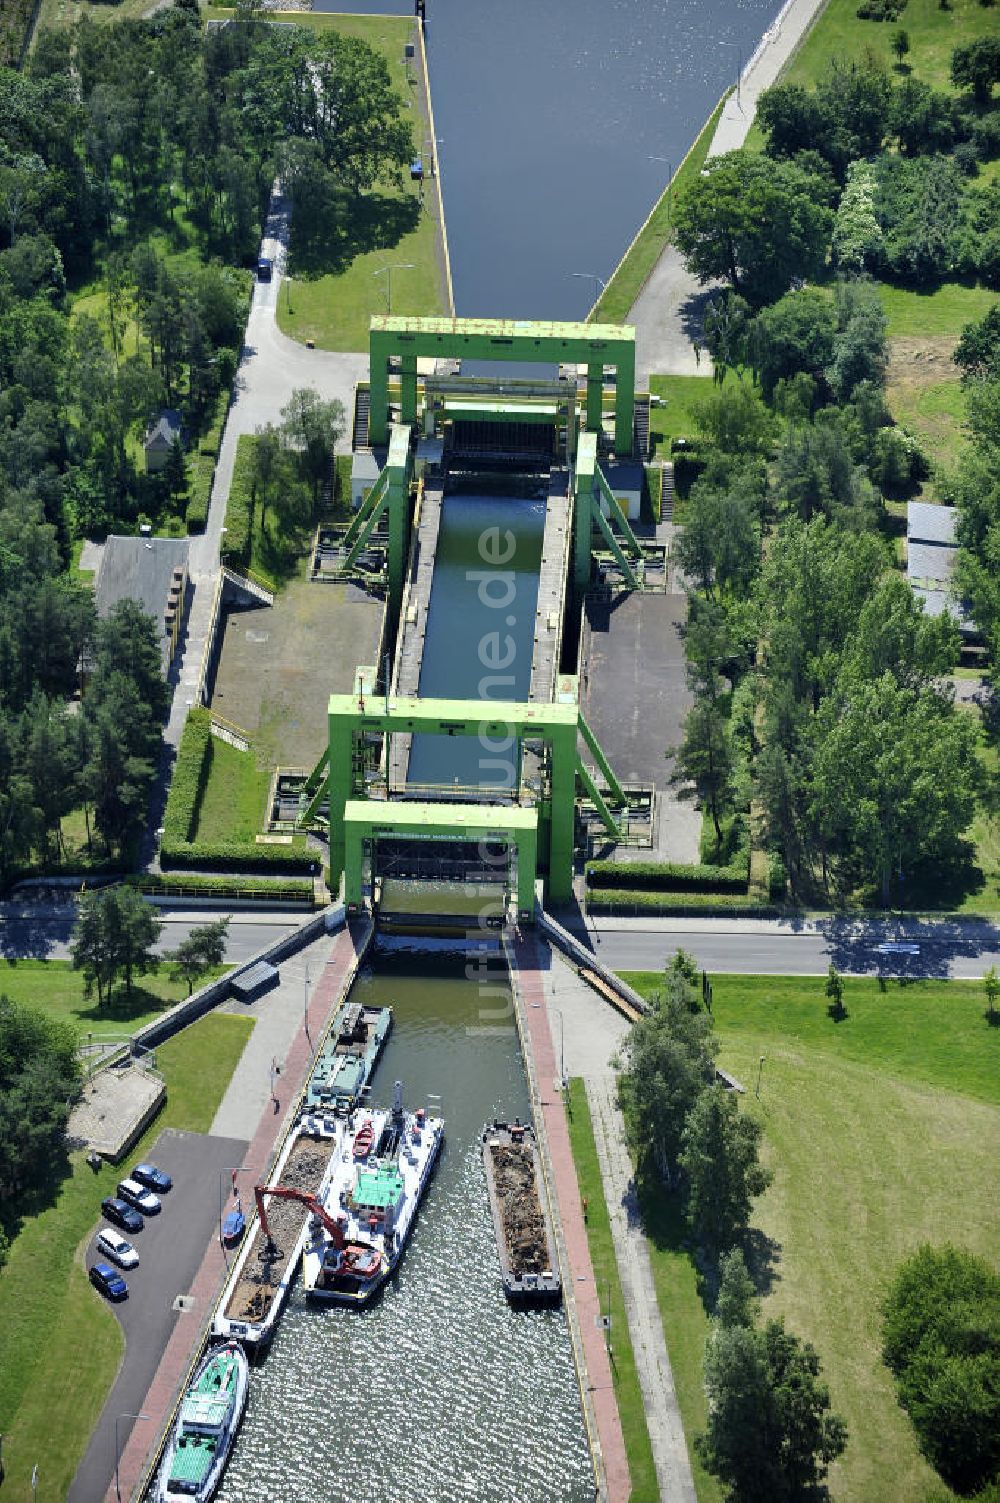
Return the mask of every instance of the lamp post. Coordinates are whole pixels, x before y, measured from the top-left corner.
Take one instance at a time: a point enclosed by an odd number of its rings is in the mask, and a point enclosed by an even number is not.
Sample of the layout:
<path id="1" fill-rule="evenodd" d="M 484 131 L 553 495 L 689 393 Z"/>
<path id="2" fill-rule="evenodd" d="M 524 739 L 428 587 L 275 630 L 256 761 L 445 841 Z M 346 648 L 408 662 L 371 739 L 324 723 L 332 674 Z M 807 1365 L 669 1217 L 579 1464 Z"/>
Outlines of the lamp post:
<path id="1" fill-rule="evenodd" d="M 606 288 L 606 283 L 604 279 L 597 274 L 592 272 L 587 272 L 575 271 L 570 274 L 577 278 L 583 278 L 591 280 L 599 286 L 601 294 Z M 595 304 L 598 299 L 598 295 L 595 295 Z"/>
<path id="2" fill-rule="evenodd" d="M 391 295 L 391 274 L 393 270 L 406 269 L 414 269 L 414 263 L 392 263 L 382 267 L 373 272 L 373 276 L 378 277 L 384 272 L 387 276 L 387 296 L 388 312 L 390 315 L 392 310 Z"/>
<path id="3" fill-rule="evenodd" d="M 761 1079 L 763 1066 L 767 1055 L 760 1055 L 759 1062 L 758 1073 L 755 1091 L 755 1095 L 759 1100 L 760 1094 Z"/>
<path id="4" fill-rule="evenodd" d="M 562 1010 L 554 1005 L 551 1010 L 557 1015 L 559 1022 L 560 1066 L 559 1073 L 559 1079 L 560 1089 L 565 1090 L 566 1082 L 564 1047 L 564 1020 Z"/>
<path id="5" fill-rule="evenodd" d="M 310 974 L 309 965 L 307 960 L 305 969 L 303 1001 L 304 1007 L 304 1027 L 307 1039 L 311 1049 L 312 1043 L 309 1025 L 309 1018 L 308 1014 L 309 1000 Z"/>
<path id="6" fill-rule="evenodd" d="M 122 1418 L 136 1420 L 149 1420 L 151 1417 L 143 1412 L 126 1412 L 116 1416 L 115 1425 L 115 1476 L 116 1498 L 121 1503 L 121 1497 L 119 1471 L 120 1456 L 119 1441 L 119 1423 Z"/>
<path id="7" fill-rule="evenodd" d="M 659 155 L 647 154 L 648 160 L 653 162 L 664 163 L 667 167 L 667 218 L 669 223 L 672 216 L 672 184 L 673 168 L 671 159 Z"/>
<path id="8" fill-rule="evenodd" d="M 436 155 L 435 147 L 444 144 L 444 138 L 427 135 L 425 138 L 425 148 L 429 147 L 429 166 L 431 178 L 437 176 Z"/>
<path id="9" fill-rule="evenodd" d="M 286 273 L 285 277 L 286 295 L 286 310 L 289 315 L 292 311 L 291 298 L 291 290 L 292 280 L 291 276 Z"/>

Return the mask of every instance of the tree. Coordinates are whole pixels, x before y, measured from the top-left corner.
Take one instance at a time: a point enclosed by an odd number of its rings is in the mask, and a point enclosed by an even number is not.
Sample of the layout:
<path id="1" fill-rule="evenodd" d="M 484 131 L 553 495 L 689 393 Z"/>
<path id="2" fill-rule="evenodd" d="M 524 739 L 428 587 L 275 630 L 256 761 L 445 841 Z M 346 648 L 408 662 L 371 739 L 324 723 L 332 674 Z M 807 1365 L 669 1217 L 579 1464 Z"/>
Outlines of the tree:
<path id="1" fill-rule="evenodd" d="M 696 1438 L 696 1447 L 707 1470 L 726 1486 L 731 1503 L 823 1503 L 830 1497 L 824 1480 L 829 1466 L 846 1448 L 847 1434 L 843 1421 L 831 1411 L 828 1389 L 820 1380 L 820 1363 L 814 1347 L 785 1331 L 783 1321 L 769 1321 L 761 1331 L 741 1325 L 720 1326 L 711 1333 L 706 1351 L 705 1380 L 709 1417 L 706 1432 Z"/>
<path id="2" fill-rule="evenodd" d="M 824 990 L 828 1000 L 828 1014 L 836 1021 L 840 1021 L 848 1015 L 843 1000 L 843 978 L 832 962 L 829 966 Z"/>
<path id="3" fill-rule="evenodd" d="M 794 165 L 739 150 L 711 159 L 703 175 L 676 197 L 674 212 L 675 239 L 689 270 L 703 283 L 723 278 L 752 305 L 759 306 L 783 294 L 794 279 L 813 276 L 823 268 L 832 217 L 826 203 L 827 189 L 821 180 Z"/>
<path id="4" fill-rule="evenodd" d="M 256 441 L 253 448 L 252 493 L 259 498 L 261 511 L 260 526 L 263 534 L 269 495 L 277 477 L 281 452 L 281 433 L 272 423 L 255 428 Z M 251 516 L 251 534 L 253 529 Z"/>
<path id="5" fill-rule="evenodd" d="M 974 813 L 981 777 L 976 748 L 976 726 L 933 688 L 905 688 L 888 672 L 874 682 L 858 680 L 848 669 L 819 711 L 811 796 L 813 816 L 828 848 L 837 855 L 845 882 L 876 882 L 888 907 L 893 879 L 927 860 L 943 861 L 953 854 Z"/>
<path id="6" fill-rule="evenodd" d="M 68 1024 L 43 1017 L 39 1012 L 0 995 L 0 1198 L 4 1203 L 6 1224 L 13 1205 L 43 1187 L 51 1193 L 55 1167 L 65 1159 L 65 1134 L 71 1108 L 79 1093 L 80 1070 L 76 1054 L 76 1031 Z M 0 1238 L 0 1267 L 3 1244 Z"/>
<path id="7" fill-rule="evenodd" d="M 1000 1277 L 983 1259 L 948 1244 L 938 1249 L 925 1244 L 898 1268 L 884 1306 L 883 1355 L 896 1379 L 899 1401 L 911 1416 L 922 1452 L 950 1486 L 964 1494 L 976 1492 L 1000 1470 Z"/>
<path id="8" fill-rule="evenodd" d="M 904 28 L 898 28 L 893 34 L 891 40 L 892 49 L 896 57 L 898 66 L 902 68 L 905 58 L 910 51 L 910 41 L 908 33 Z"/>
<path id="9" fill-rule="evenodd" d="M 987 999 L 987 1017 L 991 1024 L 995 1021 L 996 1002 L 1000 994 L 1000 976 L 995 965 L 992 965 L 984 975 L 984 987 Z"/>
<path id="10" fill-rule="evenodd" d="M 952 54 L 950 76 L 956 87 L 971 89 L 976 105 L 982 108 L 989 105 L 994 84 L 1000 81 L 1000 37 L 993 35 L 980 38 L 954 50 Z"/>
<path id="11" fill-rule="evenodd" d="M 749 340 L 752 363 L 766 401 L 771 401 L 778 382 L 804 372 L 819 378 L 834 354 L 835 312 L 828 296 L 818 289 L 805 288 L 789 292 L 759 314 L 753 323 Z"/>
<path id="12" fill-rule="evenodd" d="M 982 319 L 965 325 L 952 357 L 961 370 L 963 383 L 1000 379 L 1000 303 L 995 303 Z"/>
<path id="13" fill-rule="evenodd" d="M 873 169 L 865 160 L 849 164 L 847 181 L 837 209 L 832 239 L 832 256 L 839 271 L 856 274 L 877 269 L 883 256 L 884 238 L 876 211 L 877 186 Z"/>
<path id="14" fill-rule="evenodd" d="M 664 988 L 651 1011 L 634 1025 L 625 1042 L 619 1067 L 617 1099 L 624 1116 L 627 1140 L 638 1161 L 650 1157 L 670 1184 L 674 1177 L 685 1119 L 699 1094 L 707 1088 L 714 1077 L 715 1047 L 710 1016 L 698 1010 L 698 994 L 690 981 L 675 970 L 667 970 Z"/>
<path id="15" fill-rule="evenodd" d="M 99 1004 L 110 1003 L 115 983 L 120 975 L 124 980 L 126 999 L 131 998 L 134 977 L 158 969 L 159 959 L 152 953 L 164 926 L 152 908 L 133 887 L 112 886 L 82 896 L 71 945 L 72 967 L 82 971 L 88 997 L 96 984 Z"/>
<path id="16" fill-rule="evenodd" d="M 683 741 L 673 750 L 674 764 L 671 781 L 680 786 L 680 797 L 696 798 L 710 813 L 718 842 L 722 839 L 720 816 L 730 794 L 734 760 L 728 732 L 728 723 L 720 692 L 714 691 L 695 699 L 685 719 Z"/>
<path id="17" fill-rule="evenodd" d="M 175 950 L 168 953 L 172 979 L 185 981 L 188 986 L 188 996 L 192 994 L 195 983 L 212 968 L 221 965 L 224 959 L 228 934 L 229 918 L 225 917 L 206 925 L 194 928 Z"/>
<path id="18" fill-rule="evenodd" d="M 688 1180 L 687 1216 L 693 1232 L 710 1257 L 715 1258 L 735 1244 L 748 1225 L 752 1200 L 766 1189 L 773 1175 L 760 1164 L 758 1154 L 762 1131 L 759 1121 L 739 1111 L 736 1097 L 721 1086 L 715 1084 L 699 1094 L 685 1121 L 678 1161 Z"/>
<path id="19" fill-rule="evenodd" d="M 721 1328 L 751 1328 L 755 1325 L 758 1303 L 755 1288 L 746 1266 L 744 1255 L 741 1249 L 734 1247 L 720 1259 L 720 1283 L 715 1309 L 715 1317 Z"/>
<path id="20" fill-rule="evenodd" d="M 315 389 L 299 388 L 294 391 L 289 401 L 281 411 L 283 436 L 289 447 L 297 453 L 303 473 L 313 486 L 314 505 L 318 505 L 324 483 L 330 479 L 336 445 L 345 432 L 346 422 L 343 405 L 339 400 L 322 401 Z"/>

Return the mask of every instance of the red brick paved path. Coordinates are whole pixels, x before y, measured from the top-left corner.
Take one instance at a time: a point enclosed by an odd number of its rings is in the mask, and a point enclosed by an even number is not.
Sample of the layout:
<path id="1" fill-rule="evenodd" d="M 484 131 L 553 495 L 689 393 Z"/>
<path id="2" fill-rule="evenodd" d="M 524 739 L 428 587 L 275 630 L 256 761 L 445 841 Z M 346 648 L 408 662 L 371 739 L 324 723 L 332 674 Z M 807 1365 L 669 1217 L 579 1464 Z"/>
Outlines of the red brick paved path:
<path id="1" fill-rule="evenodd" d="M 119 1468 L 122 1497 L 131 1499 L 141 1480 L 153 1437 L 158 1437 L 168 1420 L 203 1333 L 204 1322 L 221 1289 L 227 1270 L 220 1242 L 213 1237 L 190 1291 L 196 1302 L 191 1313 L 180 1313 L 152 1384 L 139 1407 L 152 1423 L 135 1424 L 122 1453 Z M 284 1135 L 293 1106 L 309 1073 L 313 1051 L 302 1024 L 281 1067 L 282 1092 L 288 1104 L 284 1117 L 275 1114 L 269 1100 L 255 1135 L 244 1156 L 244 1187 L 260 1182 L 273 1157 L 276 1144 Z M 343 928 L 333 941 L 328 959 L 309 1004 L 310 1025 L 318 1038 L 342 996 L 346 981 L 352 976 L 366 930 L 360 926 L 352 931 Z M 105 1503 L 118 1503 L 113 1481 L 105 1496 Z"/>
<path id="2" fill-rule="evenodd" d="M 578 1318 L 586 1370 L 584 1378 L 593 1407 L 610 1503 L 625 1503 L 631 1491 L 631 1481 L 604 1332 L 597 1323 L 602 1309 L 591 1260 L 563 1099 L 553 1084 L 558 1075 L 555 1050 L 546 1006 L 539 940 L 534 935 L 520 934 L 512 947 L 524 1011 L 525 1033 L 531 1052 L 543 1119 Z"/>

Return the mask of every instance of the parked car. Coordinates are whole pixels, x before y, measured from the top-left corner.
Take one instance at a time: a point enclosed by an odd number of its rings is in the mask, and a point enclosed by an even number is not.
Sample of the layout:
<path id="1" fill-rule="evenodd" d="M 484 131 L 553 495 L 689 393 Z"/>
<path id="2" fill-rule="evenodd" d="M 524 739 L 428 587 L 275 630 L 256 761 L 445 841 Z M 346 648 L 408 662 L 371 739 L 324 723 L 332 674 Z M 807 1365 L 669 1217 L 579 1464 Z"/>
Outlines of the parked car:
<path id="1" fill-rule="evenodd" d="M 115 1197 L 107 1197 L 101 1203 L 101 1209 L 105 1217 L 116 1225 L 131 1233 L 139 1232 L 144 1228 L 144 1222 L 143 1217 L 123 1200 Z"/>
<path id="2" fill-rule="evenodd" d="M 95 1239 L 98 1251 L 120 1267 L 130 1269 L 138 1266 L 139 1258 L 136 1248 L 118 1232 L 111 1228 L 102 1228 Z"/>
<path id="3" fill-rule="evenodd" d="M 126 1179 L 118 1183 L 117 1190 L 117 1195 L 136 1210 L 146 1215 L 154 1215 L 159 1213 L 161 1209 L 161 1203 L 157 1196 L 132 1179 Z"/>
<path id="4" fill-rule="evenodd" d="M 90 1279 L 96 1288 L 109 1299 L 118 1300 L 126 1298 L 128 1294 L 128 1287 L 123 1277 L 109 1264 L 100 1262 L 93 1265 L 89 1272 Z"/>
<path id="5" fill-rule="evenodd" d="M 273 262 L 271 258 L 260 256 L 257 262 L 257 277 L 260 282 L 270 282 L 272 279 L 273 267 Z"/>
<path id="6" fill-rule="evenodd" d="M 148 1162 L 143 1162 L 133 1167 L 131 1178 L 147 1189 L 162 1194 L 170 1191 L 172 1187 L 172 1177 L 153 1164 Z"/>

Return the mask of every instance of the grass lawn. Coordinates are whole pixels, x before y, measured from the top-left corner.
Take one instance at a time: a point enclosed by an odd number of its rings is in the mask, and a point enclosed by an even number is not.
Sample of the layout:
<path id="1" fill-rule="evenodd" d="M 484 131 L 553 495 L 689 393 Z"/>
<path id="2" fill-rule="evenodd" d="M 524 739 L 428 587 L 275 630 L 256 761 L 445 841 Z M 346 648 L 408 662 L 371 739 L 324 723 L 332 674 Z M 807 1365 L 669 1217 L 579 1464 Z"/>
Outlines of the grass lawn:
<path id="1" fill-rule="evenodd" d="M 846 1503 L 877 1498 L 882 1503 L 926 1503 L 951 1495 L 919 1455 L 909 1421 L 897 1404 L 891 1379 L 879 1356 L 880 1304 L 894 1269 L 920 1242 L 953 1240 L 996 1261 L 1000 1212 L 987 1187 L 994 1181 L 994 1139 L 1000 1125 L 1000 1078 L 996 1069 L 1000 1032 L 985 1025 L 981 986 L 932 983 L 878 990 L 876 982 L 846 980 L 847 1020 L 836 1025 L 827 1017 L 821 979 L 721 976 L 712 979 L 721 1064 L 747 1083 L 754 1081 L 761 1053 L 766 1056 L 760 1101 L 749 1091 L 743 1108 L 760 1115 L 765 1127 L 765 1156 L 776 1175 L 754 1218 L 759 1247 L 772 1258 L 764 1315 L 786 1315 L 790 1328 L 816 1344 L 835 1407 L 848 1421 L 849 1447 L 832 1475 L 833 1497 Z M 672 1363 L 682 1373 L 707 1324 L 685 1260 L 666 1198 L 647 1193 L 650 1231 L 659 1257 L 675 1259 L 674 1277 L 657 1283 Z M 687 1429 L 695 1433 L 703 1420 L 703 1398 L 678 1385 Z M 643 990 L 656 986 L 658 978 L 647 973 L 628 977 Z"/>
<path id="2" fill-rule="evenodd" d="M 412 269 L 395 271 L 392 281 L 392 311 L 401 314 L 437 315 L 448 312 L 439 247 L 438 200 L 435 184 L 426 184 L 416 226 L 410 228 L 411 209 L 420 202 L 416 187 L 407 184 L 395 190 L 380 188 L 351 202 L 347 233 L 347 268 L 327 271 L 311 265 L 306 276 L 296 270 L 294 231 L 292 250 L 293 282 L 281 292 L 277 312 L 281 331 L 303 342 L 312 339 L 319 348 L 362 351 L 367 349 L 370 315 L 387 310 L 387 274 L 376 277 L 375 272 L 391 263 L 413 263 Z M 413 65 L 404 62 L 404 45 L 413 38 L 413 20 L 399 16 L 338 15 L 303 12 L 289 18 L 319 31 L 334 30 L 341 34 L 360 37 L 385 56 L 392 78 L 411 111 L 415 151 L 421 152 L 427 131 L 422 94 Z"/>
<path id="3" fill-rule="evenodd" d="M 949 77 L 951 54 L 955 47 L 977 38 L 996 34 L 997 17 L 975 0 L 952 0 L 947 11 L 942 9 L 938 0 L 909 0 L 904 13 L 897 24 L 861 20 L 857 16 L 857 0 L 827 0 L 826 6 L 782 74 L 782 81 L 810 86 L 826 76 L 831 59 L 859 58 L 869 51 L 883 62 L 895 77 L 904 76 L 897 72 L 891 42 L 896 29 L 904 28 L 911 43 L 906 60 L 910 73 L 935 87 L 954 92 Z"/>
<path id="4" fill-rule="evenodd" d="M 115 0 L 114 4 L 100 3 L 96 0 L 40 0 L 35 32 L 43 27 L 64 28 L 85 16 L 96 22 L 105 24 L 124 19 L 140 19 L 150 7 L 150 0 Z"/>
<path id="5" fill-rule="evenodd" d="M 725 100 L 725 95 L 711 115 L 649 216 L 618 265 L 590 316 L 592 321 L 622 323 L 669 238 L 673 195 L 686 187 L 702 170 Z"/>
<path id="6" fill-rule="evenodd" d="M 72 1155 L 72 1171 L 60 1186 L 55 1203 L 28 1222 L 13 1243 L 9 1262 L 0 1277 L 0 1327 L 3 1331 L 3 1360 L 0 1364 L 0 1430 L 3 1434 L 6 1477 L 18 1498 L 27 1496 L 32 1465 L 39 1463 L 40 1497 L 64 1499 L 121 1361 L 123 1342 L 118 1322 L 87 1281 L 83 1256 L 98 1219 L 95 1213 L 101 1197 L 112 1192 L 121 1170 L 107 1164 L 96 1176 L 87 1166 L 82 1153 Z M 167 1105 L 133 1151 L 140 1158 L 166 1127 L 202 1133 L 208 1129 L 253 1027 L 253 1019 L 212 1013 L 158 1049 L 158 1064 L 168 1082 Z M 54 1415 L 58 1417 L 59 1445 L 52 1445 Z"/>
<path id="7" fill-rule="evenodd" d="M 933 457 L 935 463 L 951 468 L 957 463 L 965 438 L 963 429 L 965 405 L 957 368 L 950 361 L 951 337 L 943 340 L 892 340 L 887 393 L 890 410 L 895 421 L 903 425 L 919 439 L 924 450 Z M 949 354 L 935 352 L 935 343 L 947 346 Z"/>
<path id="8" fill-rule="evenodd" d="M 568 1100 L 569 1133 L 581 1196 L 587 1203 L 587 1225 L 588 1243 L 598 1290 L 609 1291 L 614 1360 L 612 1370 L 632 1484 L 629 1503 L 655 1503 L 659 1496 L 654 1463 L 620 1285 L 610 1225 L 584 1083 L 580 1078 L 570 1080 Z"/>
<path id="9" fill-rule="evenodd" d="M 213 843 L 228 840 L 253 840 L 265 827 L 266 804 L 270 781 L 270 769 L 259 763 L 254 751 L 243 752 L 213 736 L 211 742 L 209 775 L 201 800 L 195 838 L 200 841 Z"/>
<path id="10" fill-rule="evenodd" d="M 879 289 L 887 319 L 889 338 L 906 337 L 950 336 L 957 339 L 966 323 L 981 319 L 998 301 L 997 293 L 986 288 L 946 282 L 932 292 L 921 292 L 880 283 Z"/>
<path id="11" fill-rule="evenodd" d="M 650 437 L 655 457 L 670 458 L 670 442 L 677 437 L 690 437 L 699 431 L 695 410 L 698 404 L 719 389 L 714 383 L 709 368 L 704 376 L 672 375 L 651 375 L 649 384 L 651 393 L 664 399 L 666 406 L 650 408 Z M 727 371 L 724 385 L 731 385 L 739 379 L 733 372 Z"/>
<path id="12" fill-rule="evenodd" d="M 112 1004 L 99 1007 L 95 996 L 90 999 L 85 998 L 83 976 L 66 960 L 0 960 L 0 993 L 23 1005 L 34 1007 L 47 1016 L 73 1024 L 78 1030 L 82 1042 L 88 1034 L 98 1039 L 133 1033 L 187 995 L 186 983 L 170 981 L 166 965 L 158 973 L 139 978 L 134 986 L 131 1002 L 126 1003 L 122 988 L 117 990 Z M 228 966 L 212 970 L 206 976 L 206 981 L 224 973 Z"/>

